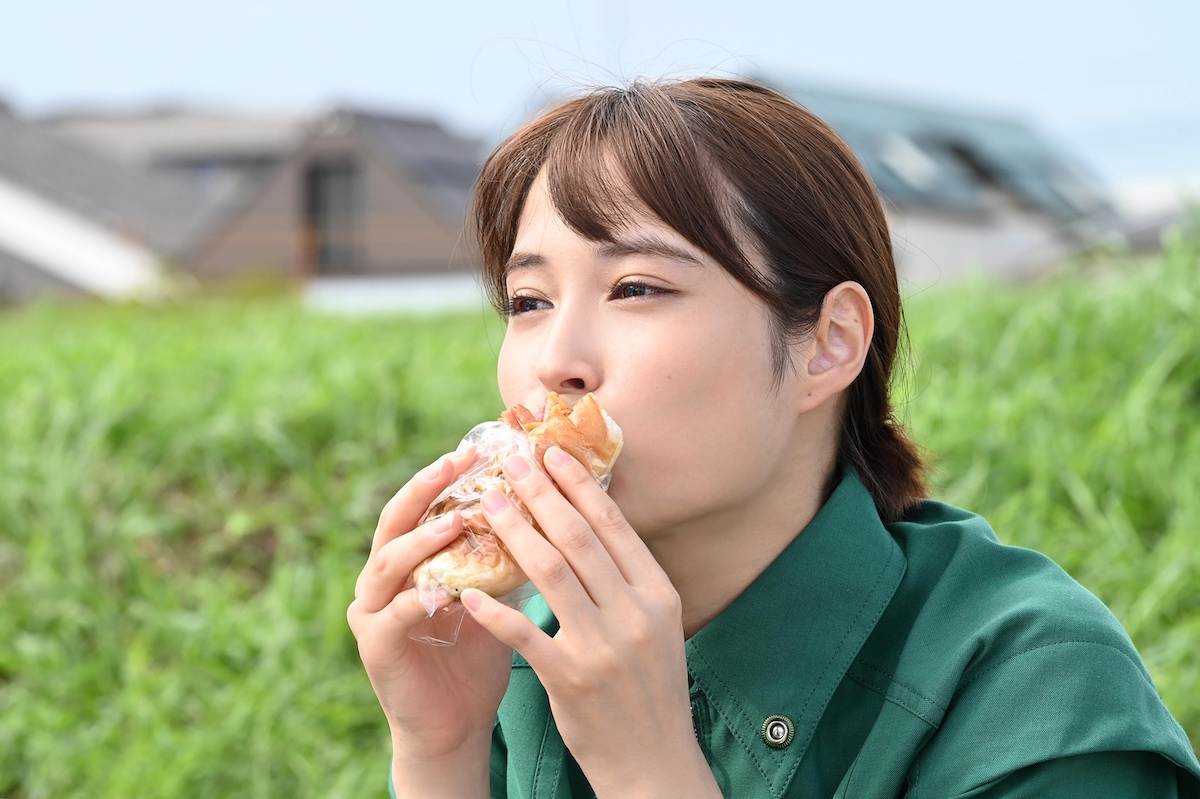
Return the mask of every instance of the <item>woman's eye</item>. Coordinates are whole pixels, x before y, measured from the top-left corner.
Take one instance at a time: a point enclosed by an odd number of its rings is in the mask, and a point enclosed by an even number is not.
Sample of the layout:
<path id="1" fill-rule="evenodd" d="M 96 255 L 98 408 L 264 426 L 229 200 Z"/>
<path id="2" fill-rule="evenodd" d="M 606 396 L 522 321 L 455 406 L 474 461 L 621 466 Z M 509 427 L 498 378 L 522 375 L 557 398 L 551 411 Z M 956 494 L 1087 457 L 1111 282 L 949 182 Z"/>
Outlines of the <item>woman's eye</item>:
<path id="1" fill-rule="evenodd" d="M 627 299 L 648 296 L 656 294 L 662 294 L 671 293 L 667 290 L 642 283 L 630 282 L 623 282 L 615 285 L 610 289 L 610 295 L 615 299 Z"/>
<path id="2" fill-rule="evenodd" d="M 509 298 L 504 309 L 504 315 L 510 317 L 533 311 L 549 308 L 550 304 L 546 301 L 537 297 L 522 295 L 514 295 Z"/>

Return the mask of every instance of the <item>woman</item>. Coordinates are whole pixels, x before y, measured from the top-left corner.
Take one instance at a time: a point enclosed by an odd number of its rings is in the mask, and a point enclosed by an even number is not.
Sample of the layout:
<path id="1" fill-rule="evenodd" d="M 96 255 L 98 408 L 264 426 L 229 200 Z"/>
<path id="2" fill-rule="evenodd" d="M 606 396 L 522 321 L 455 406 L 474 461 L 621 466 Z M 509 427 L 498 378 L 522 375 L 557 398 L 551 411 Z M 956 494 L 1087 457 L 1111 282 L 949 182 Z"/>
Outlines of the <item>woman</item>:
<path id="1" fill-rule="evenodd" d="M 844 144 L 819 120 L 774 91 L 745 82 L 703 79 L 598 91 L 553 108 L 502 143 L 481 172 L 474 212 L 489 291 L 509 320 L 497 370 L 503 401 L 536 407 L 549 390 L 572 400 L 592 391 L 624 429 L 625 447 L 608 495 L 566 454 L 551 448 L 541 471 L 518 457 L 505 463 L 506 478 L 546 532 L 540 537 L 499 492 L 484 497 L 489 520 L 541 592 L 522 614 L 474 590 L 461 597 L 469 613 L 456 648 L 432 648 L 407 638 L 425 612 L 405 582 L 414 566 L 458 535 L 458 518 L 417 526 L 429 503 L 466 465 L 450 455 L 412 479 L 385 508 L 348 617 L 393 736 L 393 788 L 398 797 L 447 796 L 847 797 L 1198 796 L 1200 769 L 1181 729 L 1165 710 L 1125 632 L 1100 603 L 1039 554 L 1001 546 L 981 518 L 925 499 L 921 457 L 893 419 L 887 389 L 903 325 L 887 225 L 872 185 Z"/>

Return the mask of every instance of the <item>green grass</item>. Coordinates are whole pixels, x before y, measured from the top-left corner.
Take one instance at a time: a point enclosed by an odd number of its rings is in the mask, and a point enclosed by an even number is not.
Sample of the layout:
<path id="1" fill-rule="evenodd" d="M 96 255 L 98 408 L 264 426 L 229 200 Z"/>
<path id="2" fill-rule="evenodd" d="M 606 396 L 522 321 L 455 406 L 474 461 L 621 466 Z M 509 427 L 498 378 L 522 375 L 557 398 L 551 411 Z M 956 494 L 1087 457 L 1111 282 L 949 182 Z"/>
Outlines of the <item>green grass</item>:
<path id="1" fill-rule="evenodd" d="M 349 320 L 313 315 L 285 299 L 250 302 L 225 298 L 160 309 L 38 306 L 0 314 L 0 797 L 362 797 L 382 794 L 388 760 L 386 731 L 345 622 L 344 611 L 380 508 L 394 490 L 474 424 L 500 410 L 492 375 L 501 326 L 482 314 Z M 910 304 L 914 357 L 905 412 L 920 440 L 937 454 L 937 495 L 986 514 L 1005 541 L 1044 550 L 1110 605 L 1133 635 L 1166 700 L 1195 741 L 1200 737 L 1200 678 L 1191 655 L 1200 639 L 1200 560 L 1193 542 L 1200 512 L 1200 241 L 1180 239 L 1151 264 L 1125 262 L 1098 273 L 1071 272 L 1042 285 L 1004 288 L 981 282 L 936 290 Z"/>
<path id="2" fill-rule="evenodd" d="M 500 411 L 492 375 L 498 326 L 477 315 L 408 320 L 340 320 L 310 316 L 286 301 L 264 305 L 212 302 L 171 310 L 35 308 L 0 319 L 0 394 L 0 643 L 0 795 L 9 799 L 46 797 L 211 796 L 378 796 L 389 760 L 384 731 L 343 615 L 381 506 L 397 487 L 478 421 Z"/>

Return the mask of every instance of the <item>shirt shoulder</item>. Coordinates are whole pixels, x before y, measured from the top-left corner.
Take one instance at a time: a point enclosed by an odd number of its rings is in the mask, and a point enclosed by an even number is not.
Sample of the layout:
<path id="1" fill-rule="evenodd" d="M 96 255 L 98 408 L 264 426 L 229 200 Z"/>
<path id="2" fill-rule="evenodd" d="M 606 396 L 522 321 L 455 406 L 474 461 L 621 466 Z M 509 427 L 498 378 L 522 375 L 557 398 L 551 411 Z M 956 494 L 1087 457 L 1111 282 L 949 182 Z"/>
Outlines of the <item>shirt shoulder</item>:
<path id="1" fill-rule="evenodd" d="M 887 527 L 907 559 L 906 575 L 890 607 L 911 638 L 915 637 L 932 656 L 944 660 L 949 656 L 961 672 L 954 675 L 954 686 L 971 679 L 1004 660 L 1044 646 L 1068 643 L 1088 643 L 1111 648 L 1128 656 L 1148 681 L 1148 676 L 1132 643 L 1117 619 L 1102 602 L 1045 555 L 1031 550 L 1002 544 L 987 522 L 977 515 L 939 502 L 925 502 L 912 514 Z"/>
<path id="2" fill-rule="evenodd" d="M 1160 700 L 1152 680 L 1128 635 L 1104 604 L 1047 557 L 1031 550 L 1003 545 L 982 517 L 940 503 L 928 502 L 889 529 L 908 560 L 905 577 L 877 631 L 881 633 L 860 652 L 860 661 L 925 699 L 926 720 L 933 727 L 910 772 L 914 796 L 953 796 L 1042 762 L 1106 752 L 1154 752 L 1180 768 L 1180 779 L 1194 782 L 1198 767 L 1187 737 Z"/>

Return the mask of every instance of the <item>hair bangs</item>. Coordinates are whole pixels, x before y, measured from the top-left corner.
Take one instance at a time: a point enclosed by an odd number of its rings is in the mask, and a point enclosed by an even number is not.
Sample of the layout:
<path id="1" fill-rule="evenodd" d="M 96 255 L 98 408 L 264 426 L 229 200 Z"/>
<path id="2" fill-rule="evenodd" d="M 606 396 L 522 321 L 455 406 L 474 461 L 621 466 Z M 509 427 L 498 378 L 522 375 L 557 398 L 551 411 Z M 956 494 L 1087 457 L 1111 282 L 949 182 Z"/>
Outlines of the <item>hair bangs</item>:
<path id="1" fill-rule="evenodd" d="M 693 132 L 702 111 L 681 105 L 664 86 L 636 83 L 625 89 L 605 92 L 589 97 L 588 111 L 573 116 L 554 133 L 543 165 L 551 202 L 566 224 L 581 236 L 594 241 L 611 241 L 637 217 L 648 215 L 662 222 L 737 275 L 754 272 L 733 229 L 739 227 L 732 190 Z"/>

